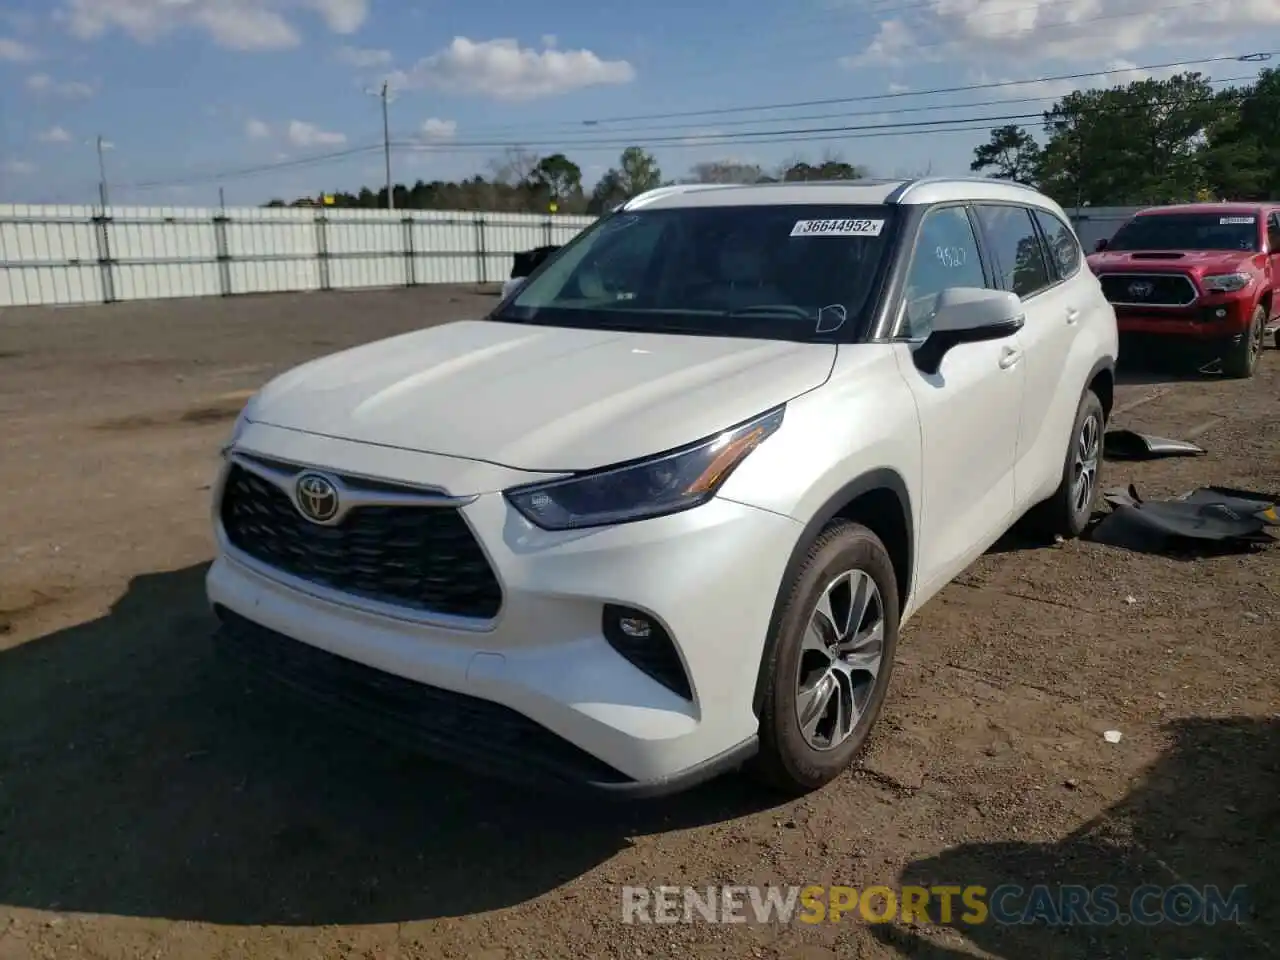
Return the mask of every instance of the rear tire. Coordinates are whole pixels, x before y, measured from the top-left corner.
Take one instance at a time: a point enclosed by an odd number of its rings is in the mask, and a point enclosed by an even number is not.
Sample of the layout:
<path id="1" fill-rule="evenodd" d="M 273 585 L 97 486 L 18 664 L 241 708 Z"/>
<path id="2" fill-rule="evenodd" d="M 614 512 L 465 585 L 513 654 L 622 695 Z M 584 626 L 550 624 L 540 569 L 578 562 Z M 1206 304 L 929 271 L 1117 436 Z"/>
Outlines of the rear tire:
<path id="1" fill-rule="evenodd" d="M 1229 377 L 1243 379 L 1252 377 L 1255 371 L 1258 358 L 1265 344 L 1265 331 L 1267 320 L 1267 313 L 1263 305 L 1258 305 L 1253 313 L 1248 330 L 1239 343 L 1229 343 L 1224 351 L 1223 362 L 1223 372 Z"/>
<path id="2" fill-rule="evenodd" d="M 841 775 L 862 751 L 882 707 L 891 676 L 899 629 L 899 601 L 893 563 L 884 545 L 870 529 L 849 521 L 837 520 L 828 525 L 810 547 L 785 596 L 775 630 L 767 641 L 760 671 L 760 750 L 749 767 L 750 774 L 787 794 L 798 795 L 818 789 Z"/>
<path id="3" fill-rule="evenodd" d="M 1027 517 L 1029 530 L 1048 539 L 1056 538 L 1073 539 L 1083 533 L 1090 520 L 1098 489 L 1103 460 L 1102 453 L 1106 419 L 1103 407 L 1097 395 L 1090 389 L 1085 391 L 1078 408 L 1064 462 L 1060 485 L 1052 496 L 1035 507 Z"/>

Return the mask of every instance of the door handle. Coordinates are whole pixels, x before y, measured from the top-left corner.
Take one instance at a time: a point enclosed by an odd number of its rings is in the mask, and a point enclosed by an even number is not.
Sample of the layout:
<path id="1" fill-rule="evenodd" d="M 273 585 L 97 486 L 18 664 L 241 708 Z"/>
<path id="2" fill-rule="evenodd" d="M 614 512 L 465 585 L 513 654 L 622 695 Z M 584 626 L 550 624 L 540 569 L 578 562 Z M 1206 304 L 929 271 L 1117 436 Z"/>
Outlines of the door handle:
<path id="1" fill-rule="evenodd" d="M 1006 347 L 1002 351 L 999 361 L 999 365 L 1001 369 L 1009 369 L 1021 360 L 1022 352 L 1012 347 Z"/>
<path id="2" fill-rule="evenodd" d="M 1073 307 L 1066 310 L 1066 322 L 1069 324 L 1075 324 L 1078 320 L 1080 316 L 1080 311 Z"/>

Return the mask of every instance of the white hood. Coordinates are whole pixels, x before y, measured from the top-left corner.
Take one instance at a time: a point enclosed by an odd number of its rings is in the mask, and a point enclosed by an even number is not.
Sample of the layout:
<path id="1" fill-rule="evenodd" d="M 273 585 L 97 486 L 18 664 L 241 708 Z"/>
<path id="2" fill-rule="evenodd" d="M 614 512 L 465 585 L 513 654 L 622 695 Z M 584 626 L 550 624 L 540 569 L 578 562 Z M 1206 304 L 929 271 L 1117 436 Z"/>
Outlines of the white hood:
<path id="1" fill-rule="evenodd" d="M 834 345 L 577 329 L 465 320 L 375 342 L 304 364 L 269 383 L 252 402 L 247 419 L 288 429 L 404 449 L 485 461 L 526 470 L 547 471 L 589 469 L 658 453 L 710 435 L 821 385 L 828 377 L 837 351 Z"/>

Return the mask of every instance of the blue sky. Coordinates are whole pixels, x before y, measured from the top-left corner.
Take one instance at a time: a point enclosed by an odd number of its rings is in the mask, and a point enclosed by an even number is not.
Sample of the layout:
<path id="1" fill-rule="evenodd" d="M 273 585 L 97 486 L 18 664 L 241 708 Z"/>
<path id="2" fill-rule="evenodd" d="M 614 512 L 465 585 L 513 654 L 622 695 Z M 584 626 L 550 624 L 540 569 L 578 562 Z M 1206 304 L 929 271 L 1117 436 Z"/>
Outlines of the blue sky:
<path id="1" fill-rule="evenodd" d="M 511 143 L 542 153 L 563 151 L 580 164 L 589 184 L 613 162 L 625 141 L 652 147 L 667 177 L 684 176 L 693 163 L 723 158 L 772 166 L 797 155 L 814 161 L 832 153 L 881 173 L 965 173 L 980 130 L 901 135 L 813 134 L 775 137 L 776 142 L 708 141 L 742 132 L 922 121 L 1038 113 L 1048 102 L 1028 102 L 1100 81 L 1071 81 L 816 107 L 628 120 L 624 118 L 838 97 L 859 97 L 1090 71 L 1111 71 L 1105 82 L 1134 80 L 1150 64 L 1280 50 L 1280 3 L 1275 0 L 852 0 L 744 0 L 734 7 L 655 0 L 643 6 L 598 0 L 545 0 L 541 3 L 425 0 L 0 0 L 0 201 L 90 202 L 96 195 L 95 136 L 109 141 L 105 156 L 113 203 L 211 204 L 221 184 L 230 205 L 377 184 L 381 178 L 381 108 L 368 89 L 390 80 L 392 137 L 416 147 L 395 152 L 396 180 L 449 179 L 480 172 Z M 1198 67 L 1218 79 L 1251 75 L 1258 65 L 1226 62 Z M 352 155 L 306 166 L 289 164 L 345 149 Z M 283 164 L 250 176 L 241 170 Z"/>

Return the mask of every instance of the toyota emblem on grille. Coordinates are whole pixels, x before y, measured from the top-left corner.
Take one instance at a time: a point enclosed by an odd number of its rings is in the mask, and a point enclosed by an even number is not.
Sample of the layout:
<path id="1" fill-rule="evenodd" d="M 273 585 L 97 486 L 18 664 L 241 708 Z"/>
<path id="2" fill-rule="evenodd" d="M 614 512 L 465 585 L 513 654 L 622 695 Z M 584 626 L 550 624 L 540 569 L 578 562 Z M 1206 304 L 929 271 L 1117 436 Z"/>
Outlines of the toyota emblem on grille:
<path id="1" fill-rule="evenodd" d="M 301 475 L 296 484 L 296 499 L 299 510 L 306 518 L 318 523 L 323 523 L 332 519 L 339 511 L 339 499 L 337 489 L 331 481 L 320 475 L 312 473 Z"/>
<path id="2" fill-rule="evenodd" d="M 1145 300 L 1151 296 L 1154 291 L 1154 283 L 1140 280 L 1130 283 L 1128 287 L 1128 292 L 1133 298 Z"/>

